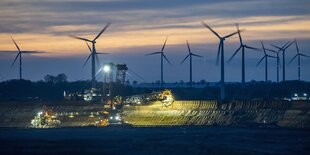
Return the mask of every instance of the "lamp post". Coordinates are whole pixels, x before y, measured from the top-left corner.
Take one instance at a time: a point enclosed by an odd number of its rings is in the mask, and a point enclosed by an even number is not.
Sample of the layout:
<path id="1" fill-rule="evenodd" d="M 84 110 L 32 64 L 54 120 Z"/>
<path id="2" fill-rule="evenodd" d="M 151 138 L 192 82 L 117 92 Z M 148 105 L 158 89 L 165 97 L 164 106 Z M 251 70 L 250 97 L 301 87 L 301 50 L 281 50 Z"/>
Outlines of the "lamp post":
<path id="1" fill-rule="evenodd" d="M 102 69 L 104 74 L 104 79 L 103 94 L 104 98 L 111 99 L 111 93 L 113 78 L 113 69 L 112 71 L 113 64 L 111 63 L 107 63 L 109 64 L 105 64 Z"/>
<path id="2" fill-rule="evenodd" d="M 112 70 L 111 69 L 110 65 L 104 65 L 103 67 L 104 73 L 108 73 Z"/>

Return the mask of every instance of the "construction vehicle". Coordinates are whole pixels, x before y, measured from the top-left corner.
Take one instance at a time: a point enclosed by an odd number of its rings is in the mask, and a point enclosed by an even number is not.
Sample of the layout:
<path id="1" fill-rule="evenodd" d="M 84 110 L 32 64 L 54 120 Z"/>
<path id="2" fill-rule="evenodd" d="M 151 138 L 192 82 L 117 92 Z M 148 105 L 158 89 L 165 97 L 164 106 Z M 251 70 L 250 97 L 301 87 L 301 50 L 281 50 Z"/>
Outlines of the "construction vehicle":
<path id="1" fill-rule="evenodd" d="M 45 106 L 42 107 L 43 111 L 39 111 L 35 117 L 31 121 L 31 123 L 32 127 L 37 128 L 48 128 L 55 127 L 59 126 L 61 122 L 57 118 L 55 115 L 54 116 L 51 110 L 50 110 Z"/>
<path id="2" fill-rule="evenodd" d="M 171 90 L 167 90 L 167 89 L 163 91 L 162 91 L 159 96 L 159 100 L 161 101 L 163 106 L 167 107 L 171 106 L 174 101 L 174 98 L 171 92 Z"/>

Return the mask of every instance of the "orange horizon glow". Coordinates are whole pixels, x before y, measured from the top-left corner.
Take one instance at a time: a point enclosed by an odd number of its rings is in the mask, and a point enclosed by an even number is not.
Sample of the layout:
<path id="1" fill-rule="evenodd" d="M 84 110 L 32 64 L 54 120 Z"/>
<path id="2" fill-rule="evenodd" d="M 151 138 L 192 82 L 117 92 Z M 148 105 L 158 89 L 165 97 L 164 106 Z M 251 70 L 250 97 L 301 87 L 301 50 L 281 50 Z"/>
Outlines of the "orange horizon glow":
<path id="1" fill-rule="evenodd" d="M 102 35 L 97 41 L 96 47 L 98 52 L 110 52 L 114 53 L 123 52 L 127 52 L 125 49 L 145 47 L 152 47 L 148 50 L 155 51 L 160 49 L 166 36 L 170 36 L 167 43 L 169 45 L 184 45 L 187 39 L 192 44 L 216 44 L 219 40 L 210 31 L 201 25 L 199 21 L 195 22 L 181 23 L 175 24 L 177 25 L 193 26 L 190 28 L 182 28 L 178 27 L 149 29 L 138 24 L 136 29 L 123 29 L 119 32 L 113 27 L 113 23 Z M 18 33 L 14 34 L 0 33 L 0 49 L 3 50 L 15 51 L 16 48 L 10 38 L 11 34 L 19 45 L 22 50 L 29 50 L 44 51 L 49 52 L 41 56 L 53 57 L 75 55 L 82 54 L 87 54 L 88 50 L 85 42 L 69 37 L 66 31 L 79 31 L 79 34 L 72 34 L 75 35 L 91 39 L 98 35 L 94 33 L 90 35 L 88 31 L 95 31 L 99 32 L 102 28 L 102 26 L 94 25 L 67 25 L 63 26 L 56 26 L 48 27 L 45 34 L 29 33 Z M 243 38 L 247 41 L 262 40 L 266 41 L 271 40 L 280 40 L 287 39 L 291 40 L 295 38 L 304 39 L 309 39 L 310 33 L 310 20 L 301 20 L 268 24 L 258 24 L 254 25 L 248 24 L 242 24 L 242 22 L 249 22 L 257 20 L 262 21 L 271 21 L 277 19 L 288 19 L 295 18 L 291 16 L 285 17 L 280 17 L 272 16 L 270 17 L 256 17 L 242 18 L 240 22 L 240 28 L 247 30 L 242 33 Z M 229 20 L 224 22 L 217 22 L 214 27 L 210 22 L 210 26 L 221 35 L 226 35 L 235 31 L 236 31 L 233 20 Z M 238 37 L 232 37 L 228 42 L 238 42 Z M 218 27 L 216 25 L 220 25 L 224 23 L 227 25 Z M 56 32 L 62 35 L 52 35 Z M 156 45 L 159 48 L 154 48 Z"/>

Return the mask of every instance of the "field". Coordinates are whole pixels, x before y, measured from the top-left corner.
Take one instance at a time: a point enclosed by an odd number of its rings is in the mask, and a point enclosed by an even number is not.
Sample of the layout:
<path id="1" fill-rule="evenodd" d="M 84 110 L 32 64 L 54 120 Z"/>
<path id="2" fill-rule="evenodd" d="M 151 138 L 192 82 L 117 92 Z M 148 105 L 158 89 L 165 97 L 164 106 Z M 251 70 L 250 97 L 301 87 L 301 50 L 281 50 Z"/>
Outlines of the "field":
<path id="1" fill-rule="evenodd" d="M 41 129 L 11 128 L 0 128 L 0 154 L 6 155 L 13 154 L 97 154 L 106 155 L 129 154 L 137 155 L 180 154 L 192 155 L 206 154 L 210 155 L 235 154 L 253 155 L 270 154 L 284 155 L 309 154 L 310 134 L 307 129 L 277 128 L 247 128 L 225 127 L 195 126 L 164 127 L 144 128 L 138 128 L 126 126 L 108 126 L 103 128 L 91 127 L 63 128 Z"/>

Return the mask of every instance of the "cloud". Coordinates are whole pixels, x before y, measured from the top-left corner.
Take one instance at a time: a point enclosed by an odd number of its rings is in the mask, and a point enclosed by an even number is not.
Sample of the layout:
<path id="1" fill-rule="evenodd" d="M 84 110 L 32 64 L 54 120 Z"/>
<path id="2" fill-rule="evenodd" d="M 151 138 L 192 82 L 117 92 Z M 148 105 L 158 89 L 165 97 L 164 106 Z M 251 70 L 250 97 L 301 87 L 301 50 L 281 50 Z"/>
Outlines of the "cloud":
<path id="1" fill-rule="evenodd" d="M 132 27 L 141 28 L 142 25 L 153 25 L 155 26 L 170 25 L 178 23 L 184 23 L 203 20 L 218 19 L 213 22 L 222 21 L 231 18 L 243 18 L 259 16 L 308 16 L 310 12 L 306 5 L 310 3 L 302 0 L 297 3 L 291 0 L 284 0 L 280 2 L 273 0 L 248 1 L 236 0 L 232 1 L 224 0 L 219 1 L 213 0 L 209 1 L 201 0 L 185 1 L 187 0 L 159 0 L 155 2 L 150 0 L 135 0 L 113 1 L 59 1 L 45 0 L 41 1 L 29 0 L 27 1 L 0 1 L 0 11 L 1 15 L 0 32 L 11 32 L 22 33 L 26 32 L 49 33 L 55 33 L 59 34 L 59 32 L 48 31 L 48 27 L 53 27 L 71 25 L 94 25 L 98 26 L 108 22 L 116 23 L 118 29 L 123 30 Z"/>
<path id="2" fill-rule="evenodd" d="M 41 74 L 33 75 L 28 72 L 28 77 L 39 79 L 49 72 L 55 73 L 64 72 L 74 79 L 85 79 L 89 77 L 88 70 L 71 71 L 78 65 L 84 61 L 85 57 L 89 52 L 84 42 L 70 38 L 69 34 L 92 38 L 109 22 L 113 24 L 97 41 L 97 51 L 113 53 L 107 57 L 103 57 L 104 61 L 110 61 L 124 63 L 150 81 L 154 81 L 159 78 L 152 72 L 148 72 L 148 68 L 153 68 L 157 75 L 159 65 L 156 57 L 144 57 L 143 55 L 150 52 L 154 52 L 160 49 L 166 36 L 169 36 L 167 47 L 167 56 L 177 65 L 186 53 L 185 41 L 189 40 L 194 51 L 205 56 L 209 63 L 196 64 L 195 72 L 202 74 L 194 76 L 196 80 L 205 79 L 218 82 L 219 76 L 219 69 L 214 65 L 215 61 L 218 39 L 200 24 L 201 20 L 207 22 L 222 35 L 228 34 L 236 30 L 234 25 L 237 21 L 246 31 L 241 34 L 249 45 L 260 47 L 259 41 L 265 41 L 267 47 L 270 43 L 281 44 L 296 37 L 300 40 L 300 46 L 303 51 L 309 51 L 308 43 L 310 34 L 309 24 L 310 19 L 309 0 L 303 0 L 209 0 L 103 0 L 1 0 L 0 5 L 0 50 L 12 51 L 16 49 L 8 35 L 13 35 L 23 50 L 48 51 L 44 55 L 28 57 L 25 64 L 35 68 Z M 184 70 L 187 66 L 176 65 L 172 67 L 168 66 L 166 76 L 168 81 L 186 80 L 187 74 Z M 250 80 L 260 76 L 254 72 L 256 61 L 261 55 L 257 54 L 248 54 Z M 231 37 L 225 44 L 227 59 L 238 46 L 238 37 Z M 233 73 L 239 71 L 238 56 L 227 70 L 230 80 L 239 80 L 239 76 Z M 1 61 L 1 71 L 9 72 L 8 77 L 16 75 L 3 66 L 10 64 L 14 56 L 8 55 L 0 59 L 9 61 Z M 39 68 L 44 64 L 50 69 Z M 71 64 L 66 67 L 62 68 L 66 63 Z M 307 72 L 306 77 L 310 76 Z"/>

